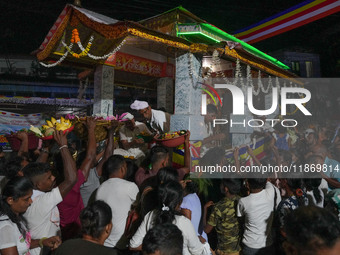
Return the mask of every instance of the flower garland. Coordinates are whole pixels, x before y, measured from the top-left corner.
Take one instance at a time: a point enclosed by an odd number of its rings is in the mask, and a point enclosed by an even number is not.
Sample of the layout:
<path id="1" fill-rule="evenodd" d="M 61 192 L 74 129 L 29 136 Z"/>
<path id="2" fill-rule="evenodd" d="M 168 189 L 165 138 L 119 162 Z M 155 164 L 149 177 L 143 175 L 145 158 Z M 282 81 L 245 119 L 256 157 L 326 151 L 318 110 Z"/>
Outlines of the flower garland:
<path id="1" fill-rule="evenodd" d="M 190 50 L 190 46 L 184 43 L 178 41 L 174 41 L 169 39 L 162 38 L 159 36 L 149 34 L 145 32 L 143 32 L 134 28 L 128 28 L 128 32 L 133 35 L 146 39 L 166 44 L 173 47 L 182 49 L 186 50 Z"/>
<path id="2" fill-rule="evenodd" d="M 66 49 L 73 57 L 78 58 L 87 56 L 90 49 L 92 45 L 93 39 L 94 41 L 94 37 L 92 34 L 87 45 L 85 49 L 81 43 L 79 36 L 79 33 L 77 29 L 73 29 L 72 32 L 71 44 L 72 43 L 77 43 L 78 47 L 83 51 L 80 53 L 79 54 L 72 51 L 71 50 L 63 41 L 62 43 L 63 45 Z"/>
<path id="3" fill-rule="evenodd" d="M 266 90 L 263 85 L 263 83 L 261 89 L 264 94 L 267 94 L 272 86 L 272 82 L 271 77 L 270 75 L 268 79 L 268 85 Z"/>
<path id="4" fill-rule="evenodd" d="M 255 87 L 253 83 L 251 72 L 251 69 L 249 65 L 247 65 L 247 86 L 251 86 L 253 89 L 253 94 L 254 96 L 258 96 L 259 94 L 261 89 L 259 85 L 257 88 L 256 90 Z"/>
<path id="5" fill-rule="evenodd" d="M 219 54 L 217 50 L 214 50 L 213 54 L 212 63 L 213 66 L 216 66 L 219 71 L 217 71 L 217 74 L 221 74 L 219 75 L 223 77 L 222 78 L 226 83 L 230 83 L 230 82 L 222 71 L 221 63 L 220 59 L 218 55 Z"/>
<path id="6" fill-rule="evenodd" d="M 66 51 L 60 59 L 54 63 L 50 64 L 46 64 L 42 62 L 39 62 L 39 64 L 43 66 L 48 68 L 56 66 L 59 64 L 64 61 L 67 56 L 69 52 L 70 51 Z M 73 46 L 73 43 L 72 43 L 67 47 L 71 50 Z M 62 42 L 63 44 L 65 43 L 63 42 Z"/>
<path id="7" fill-rule="evenodd" d="M 229 84 L 230 84 L 230 82 L 227 77 L 226 77 L 224 72 L 222 70 L 220 58 L 218 57 L 218 53 L 219 54 L 217 50 L 214 50 L 212 57 L 212 60 L 210 65 L 206 76 L 204 78 L 203 76 L 203 81 L 205 81 L 211 78 L 212 70 L 214 66 L 217 67 L 216 69 L 220 70 L 216 72 L 217 74 L 217 75 L 221 76 L 224 81 Z M 189 70 L 190 69 L 194 70 L 193 69 L 193 67 L 190 62 Z"/>
<path id="8" fill-rule="evenodd" d="M 277 76 L 275 79 L 275 84 L 277 88 L 278 92 L 279 94 L 280 92 L 280 88 L 281 90 L 279 80 Z"/>
<path id="9" fill-rule="evenodd" d="M 241 70 L 240 60 L 237 57 L 236 62 L 235 75 L 235 79 L 233 84 L 236 86 L 237 86 L 239 82 L 240 86 L 240 87 L 244 87 L 246 85 L 243 82 L 243 78 Z"/>
<path id="10" fill-rule="evenodd" d="M 62 45 L 66 48 L 66 51 L 60 59 L 56 62 L 52 64 L 45 64 L 41 62 L 39 62 L 42 66 L 50 68 L 55 66 L 59 64 L 63 61 L 64 61 L 68 54 L 71 54 L 73 57 L 78 58 L 87 56 L 95 60 L 106 59 L 112 55 L 119 51 L 124 44 L 126 40 L 125 38 L 113 51 L 112 51 L 102 56 L 96 56 L 89 53 L 89 51 L 92 45 L 94 38 L 92 34 L 87 44 L 86 48 L 83 46 L 79 37 L 79 33 L 77 29 L 72 30 L 72 36 L 70 45 L 69 46 L 63 41 L 61 41 Z M 73 46 L 76 42 L 81 51 L 82 52 L 78 54 L 71 50 Z"/>
<path id="11" fill-rule="evenodd" d="M 249 86 L 253 87 L 253 95 L 258 96 L 262 90 L 262 93 L 267 94 L 273 87 L 273 81 L 271 76 L 268 77 L 268 83 L 266 89 L 262 81 L 261 74 L 261 70 L 258 71 L 257 88 L 254 86 L 251 73 L 251 67 L 247 64 L 247 74 L 246 83 L 244 83 L 241 68 L 240 60 L 236 58 L 235 77 L 233 84 L 234 85 L 242 87 Z M 220 59 L 218 56 L 218 50 L 214 50 L 212 57 L 212 61 L 209 68 L 206 76 L 202 77 L 194 70 L 192 58 L 193 58 L 193 54 L 189 52 L 188 66 L 189 64 L 189 75 L 194 83 L 193 79 L 199 79 L 200 77 L 205 81 L 211 77 L 211 71 L 214 66 L 218 66 L 220 70 L 222 69 Z M 282 87 L 286 87 L 286 80 L 281 87 L 280 84 L 278 77 L 275 77 L 275 85 L 278 89 L 278 93 Z M 218 71 L 217 74 L 220 74 L 227 84 L 231 82 L 227 78 L 222 71 Z M 290 81 L 290 85 L 292 86 L 298 87 L 297 84 Z M 300 97 L 302 97 L 302 93 L 298 93 Z M 200 71 L 201 74 L 202 67 Z M 197 86 L 192 85 L 195 87 Z"/>
<path id="12" fill-rule="evenodd" d="M 104 59 L 106 59 L 112 55 L 114 55 L 116 52 L 120 50 L 123 45 L 125 44 L 126 40 L 125 38 L 114 50 L 102 56 L 95 56 L 89 53 L 88 52 L 87 56 L 95 60 Z"/>

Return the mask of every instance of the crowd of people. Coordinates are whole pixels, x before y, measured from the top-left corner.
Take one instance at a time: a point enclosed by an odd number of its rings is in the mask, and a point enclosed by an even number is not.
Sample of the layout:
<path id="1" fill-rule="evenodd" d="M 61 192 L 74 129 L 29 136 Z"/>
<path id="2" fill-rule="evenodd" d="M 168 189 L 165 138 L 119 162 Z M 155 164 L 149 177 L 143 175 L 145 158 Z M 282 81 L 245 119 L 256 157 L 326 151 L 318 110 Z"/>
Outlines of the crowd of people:
<path id="1" fill-rule="evenodd" d="M 1 161 L 1 169 L 8 181 L 1 193 L 0 208 L 0 255 L 41 254 L 73 255 L 84 254 L 158 254 L 163 255 L 192 254 L 243 255 L 262 254 L 340 254 L 340 135 L 338 127 L 313 124 L 303 129 L 287 129 L 277 125 L 273 128 L 257 130 L 254 136 L 264 136 L 268 141 L 266 157 L 259 161 L 249 146 L 247 150 L 252 159 L 253 164 L 299 166 L 315 169 L 320 165 L 322 171 L 313 171 L 309 176 L 293 173 L 288 177 L 277 173 L 265 177 L 260 175 L 244 176 L 240 170 L 241 165 L 248 163 L 239 161 L 239 149 L 235 147 L 232 161 L 225 159 L 225 148 L 207 146 L 199 164 L 235 165 L 237 170 L 233 176 L 224 175 L 217 179 L 206 181 L 204 175 L 189 175 L 193 171 L 190 158 L 190 132 L 186 132 L 184 144 L 184 166 L 178 169 L 171 166 L 171 150 L 161 145 L 151 146 L 137 135 L 142 133 L 152 135 L 169 131 L 169 115 L 161 111 L 151 109 L 147 102 L 136 101 L 130 106 L 147 120 L 146 124 L 135 120 L 131 112 L 122 116 L 123 126 L 108 125 L 104 150 L 99 150 L 100 145 L 95 138 L 96 119 L 92 117 L 86 118 L 87 140 L 85 148 L 77 148 L 69 139 L 68 132 L 54 131 L 53 140 L 46 140 L 35 156 L 29 155 L 27 134 L 20 131 L 21 146 L 18 152 L 13 152 Z M 206 124 L 210 129 L 203 146 L 216 139 L 226 139 L 228 134 L 215 134 L 210 122 L 217 116 L 217 110 L 209 109 L 211 117 Z M 114 139 L 118 131 L 120 138 L 119 149 Z"/>

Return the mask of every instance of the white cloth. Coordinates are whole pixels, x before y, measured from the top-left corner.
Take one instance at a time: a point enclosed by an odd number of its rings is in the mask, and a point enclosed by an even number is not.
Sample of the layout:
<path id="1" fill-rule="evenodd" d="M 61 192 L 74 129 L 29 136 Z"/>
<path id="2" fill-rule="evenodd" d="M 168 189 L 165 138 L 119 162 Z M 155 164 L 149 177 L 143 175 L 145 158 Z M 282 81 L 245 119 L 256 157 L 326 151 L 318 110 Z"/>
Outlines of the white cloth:
<path id="1" fill-rule="evenodd" d="M 150 122 L 149 122 L 151 127 L 156 130 L 162 130 L 164 133 L 164 124 L 166 121 L 166 116 L 165 112 L 157 110 L 151 109 L 152 115 Z"/>
<path id="2" fill-rule="evenodd" d="M 116 246 L 117 242 L 121 239 L 124 233 L 126 222 L 127 216 L 132 204 L 136 199 L 139 190 L 136 184 L 119 178 L 111 178 L 101 184 L 101 185 L 98 189 L 96 196 L 96 200 L 102 200 L 108 204 L 111 208 L 112 212 L 112 221 L 113 227 L 110 235 L 105 241 L 104 245 L 108 247 L 112 247 Z M 126 248 L 124 247 L 117 247 L 120 248 Z"/>
<path id="3" fill-rule="evenodd" d="M 20 232 L 16 224 L 11 221 L 8 217 L 7 215 L 4 215 L 0 216 L 0 250 L 3 249 L 16 246 L 18 251 L 18 254 L 21 255 L 28 254 L 31 241 L 31 236 L 29 232 L 27 232 L 25 238 L 23 236 Z"/>
<path id="4" fill-rule="evenodd" d="M 89 172 L 89 175 L 86 182 L 83 183 L 80 187 L 80 191 L 84 206 L 85 208 L 88 204 L 89 200 L 91 197 L 93 193 L 100 185 L 100 175 L 99 177 L 96 168 L 91 168 Z"/>
<path id="5" fill-rule="evenodd" d="M 132 130 L 127 127 L 124 125 L 120 128 L 119 132 L 120 140 L 127 140 L 127 142 L 131 142 L 135 139 L 137 135 L 141 134 L 143 132 L 151 135 L 151 133 L 145 124 L 141 122 L 137 121 L 135 121 L 135 128 Z"/>
<path id="6" fill-rule="evenodd" d="M 120 140 L 123 141 L 132 142 L 137 136 L 143 132 L 151 135 L 151 133 L 145 124 L 141 122 L 135 121 L 135 128 L 132 130 L 128 128 L 124 125 L 120 128 L 119 132 Z M 131 148 L 127 149 L 129 150 L 122 149 L 124 148 L 115 149 L 114 151 L 114 155 L 118 155 L 127 156 L 127 157 L 132 156 L 137 159 L 145 156 L 145 155 L 147 151 L 147 143 L 143 143 L 143 144 L 136 145 L 139 147 Z"/>
<path id="7" fill-rule="evenodd" d="M 272 231 L 268 231 L 272 229 L 275 194 L 276 191 L 271 183 L 267 181 L 266 187 L 261 192 L 255 193 L 251 193 L 246 197 L 240 199 L 237 208 L 237 216 L 240 217 L 245 216 L 245 228 L 243 236 L 243 243 L 247 246 L 251 248 L 257 249 L 267 247 L 271 245 L 273 241 L 272 238 Z M 278 195 L 276 202 L 276 208 L 282 198 Z"/>
<path id="8" fill-rule="evenodd" d="M 321 201 L 319 203 L 317 202 L 315 197 L 313 193 L 313 191 L 306 191 L 306 194 L 309 202 L 308 205 L 312 205 L 322 208 L 324 207 L 324 194 L 321 188 L 319 187 L 318 187 L 321 197 Z"/>
<path id="9" fill-rule="evenodd" d="M 206 254 L 210 254 L 210 249 L 205 249 L 209 247 L 208 243 L 203 244 L 200 242 L 196 232 L 190 220 L 184 216 L 176 215 L 173 224 L 177 226 L 181 230 L 183 237 L 183 255 L 188 255 L 190 254 L 195 255 Z M 145 217 L 143 221 L 135 234 L 130 241 L 130 247 L 135 248 L 141 245 L 144 237 L 149 229 L 153 228 L 153 217 L 154 211 L 150 211 Z"/>
<path id="10" fill-rule="evenodd" d="M 130 106 L 131 109 L 136 110 L 141 110 L 146 108 L 150 105 L 145 101 L 143 101 L 135 100 Z"/>
<path id="11" fill-rule="evenodd" d="M 137 148 L 130 148 L 127 150 L 120 148 L 116 149 L 115 148 L 113 155 L 120 155 L 124 157 L 133 157 L 135 159 L 143 159 L 145 156 L 145 154 L 141 149 Z"/>
<path id="12" fill-rule="evenodd" d="M 121 115 L 125 115 L 120 119 L 123 120 L 130 120 L 134 119 L 134 116 L 130 113 L 127 112 L 127 113 Z"/>
<path id="13" fill-rule="evenodd" d="M 201 221 L 202 208 L 200 200 L 196 193 L 191 193 L 193 194 L 189 194 L 184 197 L 181 205 L 181 208 L 185 209 L 189 209 L 191 212 L 191 221 L 196 231 L 197 235 L 200 235 L 199 231 L 200 219 Z M 208 241 L 208 239 L 207 235 L 203 230 L 202 234 L 201 234 L 204 239 Z"/>
<path id="14" fill-rule="evenodd" d="M 24 215 L 28 223 L 28 227 L 31 233 L 32 239 L 40 239 L 43 237 L 49 237 L 53 236 L 60 235 L 60 228 L 59 224 L 60 222 L 59 211 L 57 205 L 63 200 L 58 187 L 55 187 L 52 191 L 45 193 L 37 190 L 33 190 L 32 198 L 33 202 L 27 210 Z M 30 253 L 34 255 L 39 255 L 41 248 L 30 249 Z"/>
<path id="15" fill-rule="evenodd" d="M 323 192 L 325 197 L 326 194 L 327 195 L 329 188 L 328 182 L 324 179 L 322 177 L 321 183 L 319 187 Z"/>

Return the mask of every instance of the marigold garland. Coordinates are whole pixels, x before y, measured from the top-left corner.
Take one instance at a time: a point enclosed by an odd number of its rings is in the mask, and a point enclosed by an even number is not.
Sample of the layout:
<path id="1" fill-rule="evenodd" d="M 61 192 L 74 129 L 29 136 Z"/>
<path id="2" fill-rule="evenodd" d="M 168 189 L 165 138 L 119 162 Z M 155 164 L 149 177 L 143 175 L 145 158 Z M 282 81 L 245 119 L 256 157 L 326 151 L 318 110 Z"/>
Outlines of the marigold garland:
<path id="1" fill-rule="evenodd" d="M 128 31 L 133 35 L 150 40 L 162 43 L 169 45 L 173 47 L 189 50 L 190 47 L 187 45 L 183 43 L 170 40 L 158 37 L 158 36 L 151 35 L 147 33 L 143 32 L 140 31 L 134 28 L 129 28 Z"/>
<path id="2" fill-rule="evenodd" d="M 63 45 L 66 49 L 73 57 L 78 58 L 87 56 L 90 49 L 92 45 L 93 39 L 94 41 L 94 37 L 93 35 L 91 36 L 87 45 L 85 49 L 81 43 L 79 36 L 79 33 L 77 29 L 74 29 L 72 32 L 72 36 L 71 43 L 77 43 L 78 47 L 82 50 L 82 52 L 78 54 L 72 51 L 71 50 L 63 41 L 62 43 Z"/>

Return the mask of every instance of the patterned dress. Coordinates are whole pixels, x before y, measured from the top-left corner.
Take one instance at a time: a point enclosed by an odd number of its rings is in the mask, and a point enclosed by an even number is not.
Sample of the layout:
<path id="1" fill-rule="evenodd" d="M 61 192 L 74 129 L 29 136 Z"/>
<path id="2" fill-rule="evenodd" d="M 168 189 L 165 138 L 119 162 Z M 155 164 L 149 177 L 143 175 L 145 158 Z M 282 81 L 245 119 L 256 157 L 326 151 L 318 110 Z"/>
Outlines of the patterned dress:
<path id="1" fill-rule="evenodd" d="M 280 224 L 280 228 L 284 226 L 284 220 L 286 216 L 287 215 L 291 212 L 299 207 L 297 196 L 293 195 L 281 201 L 277 209 Z M 304 192 L 302 196 L 303 200 L 303 205 L 306 206 L 307 206 L 309 202 L 307 197 L 305 193 Z"/>

